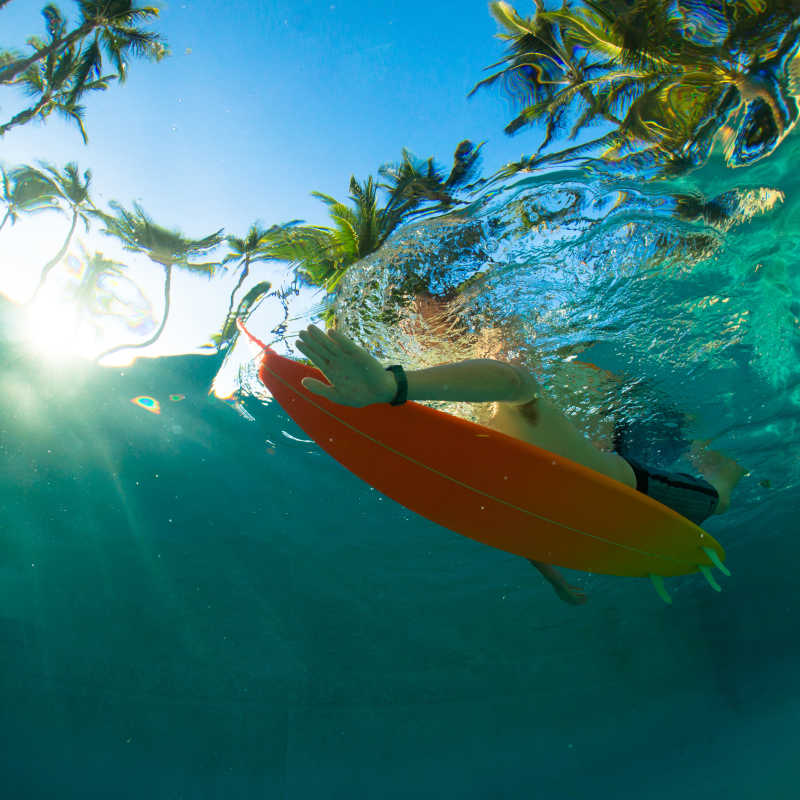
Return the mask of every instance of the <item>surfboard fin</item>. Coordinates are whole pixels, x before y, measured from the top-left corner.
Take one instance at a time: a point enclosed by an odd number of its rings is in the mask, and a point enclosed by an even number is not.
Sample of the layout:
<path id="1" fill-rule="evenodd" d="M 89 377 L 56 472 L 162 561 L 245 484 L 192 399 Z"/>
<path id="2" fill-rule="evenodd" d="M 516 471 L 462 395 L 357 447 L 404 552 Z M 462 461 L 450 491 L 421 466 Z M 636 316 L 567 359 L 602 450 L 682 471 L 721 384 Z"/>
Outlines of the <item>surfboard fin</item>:
<path id="1" fill-rule="evenodd" d="M 703 550 L 712 562 L 716 568 L 720 570 L 725 575 L 729 577 L 731 576 L 731 572 L 721 561 L 716 551 L 709 547 L 702 547 Z"/>
<path id="2" fill-rule="evenodd" d="M 708 582 L 715 591 L 720 592 L 721 588 L 714 578 L 709 568 L 704 565 L 700 565 L 699 569 L 702 573 Z"/>
<path id="3" fill-rule="evenodd" d="M 659 597 L 667 604 L 672 604 L 672 600 L 665 587 L 663 577 L 659 575 L 657 575 L 650 573 L 649 577 Z"/>

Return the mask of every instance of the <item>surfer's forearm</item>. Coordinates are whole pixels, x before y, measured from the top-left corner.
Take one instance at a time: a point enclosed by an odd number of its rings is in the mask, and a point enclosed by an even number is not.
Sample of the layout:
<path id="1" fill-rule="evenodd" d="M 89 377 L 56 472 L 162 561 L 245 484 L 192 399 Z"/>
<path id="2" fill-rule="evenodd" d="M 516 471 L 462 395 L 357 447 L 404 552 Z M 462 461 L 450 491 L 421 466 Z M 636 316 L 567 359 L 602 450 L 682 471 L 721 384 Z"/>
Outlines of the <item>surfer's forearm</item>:
<path id="1" fill-rule="evenodd" d="M 303 377 L 302 384 L 307 390 L 341 404 L 357 407 L 392 401 L 398 391 L 395 376 L 386 371 L 379 361 L 366 350 L 335 330 L 324 333 L 312 325 L 298 335 L 296 346 L 323 374 L 328 384 L 312 376 Z M 501 402 L 523 404 L 540 396 L 540 389 L 533 375 L 521 366 L 491 359 L 472 359 L 407 372 L 407 399 L 462 402 Z"/>
<path id="2" fill-rule="evenodd" d="M 409 400 L 434 400 L 460 402 L 500 402 L 523 403 L 532 399 L 541 392 L 534 377 L 524 369 L 508 363 L 490 359 L 473 359 L 407 372 Z"/>

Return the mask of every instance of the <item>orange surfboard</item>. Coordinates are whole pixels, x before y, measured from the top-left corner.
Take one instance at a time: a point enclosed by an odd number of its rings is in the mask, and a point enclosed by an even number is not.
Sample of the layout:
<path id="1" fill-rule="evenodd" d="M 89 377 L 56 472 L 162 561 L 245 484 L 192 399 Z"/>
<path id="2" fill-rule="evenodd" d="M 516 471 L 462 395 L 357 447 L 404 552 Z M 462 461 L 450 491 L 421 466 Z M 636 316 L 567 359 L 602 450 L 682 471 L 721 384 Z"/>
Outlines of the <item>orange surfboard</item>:
<path id="1" fill-rule="evenodd" d="M 573 569 L 614 575 L 652 577 L 661 596 L 669 602 L 659 578 L 702 571 L 716 589 L 707 567 L 714 565 L 729 574 L 722 563 L 725 551 L 711 535 L 671 509 L 625 485 L 567 459 L 501 433 L 414 402 L 394 407 L 383 403 L 356 409 L 336 404 L 305 389 L 300 380 L 308 376 L 326 380 L 318 370 L 280 356 L 239 327 L 264 350 L 258 375 L 280 406 L 319 446 L 361 479 L 408 508 L 457 533 L 520 556 Z"/>

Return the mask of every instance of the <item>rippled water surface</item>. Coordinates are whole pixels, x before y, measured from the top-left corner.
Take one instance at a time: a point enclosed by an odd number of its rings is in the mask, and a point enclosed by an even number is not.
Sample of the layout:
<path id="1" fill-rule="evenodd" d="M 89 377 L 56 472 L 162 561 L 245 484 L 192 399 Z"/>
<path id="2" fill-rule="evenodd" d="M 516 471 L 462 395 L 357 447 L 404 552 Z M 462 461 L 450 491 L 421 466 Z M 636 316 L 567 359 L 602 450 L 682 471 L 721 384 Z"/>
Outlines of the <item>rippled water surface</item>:
<path id="1" fill-rule="evenodd" d="M 797 488 L 797 459 L 778 465 L 783 455 L 796 443 L 798 300 L 790 259 L 797 242 L 792 233 L 792 179 L 775 163 L 737 182 L 711 167 L 684 180 L 647 186 L 629 179 L 598 178 L 589 171 L 565 172 L 521 180 L 475 203 L 467 212 L 412 224 L 348 273 L 336 305 L 344 329 L 391 358 L 427 365 L 459 357 L 517 357 L 544 376 L 579 424 L 586 421 L 593 406 L 614 411 L 612 415 L 651 431 L 638 447 L 654 447 L 677 416 L 686 437 L 709 439 L 740 454 L 754 477 L 769 474 L 773 490 Z M 750 500 L 757 505 L 766 496 L 752 481 Z M 602 380 L 582 362 L 602 364 Z"/>

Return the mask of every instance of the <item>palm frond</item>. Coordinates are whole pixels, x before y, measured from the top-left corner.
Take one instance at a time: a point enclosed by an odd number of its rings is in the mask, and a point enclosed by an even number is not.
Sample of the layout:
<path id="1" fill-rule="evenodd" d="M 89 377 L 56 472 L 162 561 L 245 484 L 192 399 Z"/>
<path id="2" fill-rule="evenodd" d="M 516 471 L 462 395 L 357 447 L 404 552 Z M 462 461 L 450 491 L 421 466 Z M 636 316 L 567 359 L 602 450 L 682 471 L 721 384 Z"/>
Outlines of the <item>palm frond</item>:
<path id="1" fill-rule="evenodd" d="M 476 146 L 470 140 L 463 140 L 457 147 L 453 159 L 453 165 L 444 186 L 450 189 L 467 187 L 472 180 L 478 176 L 482 159 L 481 150 L 486 142 L 482 142 Z"/>
<path id="2" fill-rule="evenodd" d="M 139 203 L 133 203 L 133 211 L 129 211 L 116 201 L 111 201 L 110 206 L 114 212 L 114 216 L 101 212 L 94 212 L 93 216 L 100 218 L 105 226 L 103 233 L 117 237 L 125 249 L 145 254 L 154 261 L 165 266 L 175 265 L 187 269 L 196 269 L 201 272 L 212 272 L 217 262 L 195 263 L 191 259 L 205 255 L 222 241 L 222 230 L 198 239 L 186 238 L 180 231 L 157 225 Z"/>
<path id="3" fill-rule="evenodd" d="M 88 144 L 88 137 L 84 126 L 85 108 L 84 106 L 72 104 L 62 104 L 58 103 L 55 107 L 59 114 L 67 120 L 71 121 L 77 126 L 83 140 L 84 144 Z"/>
<path id="4" fill-rule="evenodd" d="M 88 79 L 90 74 L 93 73 L 99 78 L 101 69 L 102 57 L 99 46 L 97 41 L 93 41 L 79 56 L 74 70 L 73 79 L 73 87 L 68 96 L 68 102 L 74 102 L 82 90 Z"/>
<path id="5" fill-rule="evenodd" d="M 60 40 L 66 28 L 66 23 L 58 7 L 53 4 L 48 4 L 41 11 L 43 17 L 44 17 L 47 30 L 52 40 Z"/>

